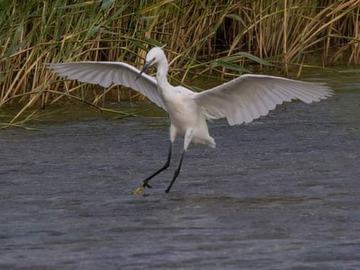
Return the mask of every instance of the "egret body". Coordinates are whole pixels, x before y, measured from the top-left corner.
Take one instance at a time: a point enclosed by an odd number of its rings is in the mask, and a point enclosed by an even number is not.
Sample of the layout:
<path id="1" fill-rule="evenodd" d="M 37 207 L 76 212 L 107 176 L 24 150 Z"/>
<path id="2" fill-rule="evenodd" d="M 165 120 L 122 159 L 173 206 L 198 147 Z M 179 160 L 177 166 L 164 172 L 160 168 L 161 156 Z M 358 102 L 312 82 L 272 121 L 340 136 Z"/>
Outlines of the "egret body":
<path id="1" fill-rule="evenodd" d="M 293 100 L 298 99 L 306 103 L 316 102 L 326 98 L 333 94 L 332 90 L 324 84 L 299 81 L 273 76 L 246 74 L 223 84 L 200 93 L 194 92 L 182 86 L 172 86 L 167 79 L 169 64 L 162 48 L 154 47 L 148 52 L 144 66 L 141 71 L 132 66 L 122 62 L 81 62 L 50 64 L 50 68 L 57 73 L 70 79 L 96 84 L 106 87 L 113 85 L 122 85 L 133 89 L 143 94 L 169 114 L 170 122 L 170 145 L 167 159 L 164 165 L 159 169 L 143 180 L 141 185 L 134 193 L 141 193 L 146 187 L 151 188 L 149 181 L 155 176 L 169 167 L 172 153 L 172 146 L 177 136 L 184 136 L 184 145 L 178 165 L 166 192 L 169 192 L 179 174 L 185 153 L 191 143 L 205 144 L 214 148 L 216 145 L 214 139 L 209 135 L 207 120 L 213 119 L 226 118 L 230 125 L 237 125 L 250 122 L 259 117 L 267 114 L 279 104 Z M 157 70 L 155 78 L 144 73 L 151 66 L 156 66 Z"/>

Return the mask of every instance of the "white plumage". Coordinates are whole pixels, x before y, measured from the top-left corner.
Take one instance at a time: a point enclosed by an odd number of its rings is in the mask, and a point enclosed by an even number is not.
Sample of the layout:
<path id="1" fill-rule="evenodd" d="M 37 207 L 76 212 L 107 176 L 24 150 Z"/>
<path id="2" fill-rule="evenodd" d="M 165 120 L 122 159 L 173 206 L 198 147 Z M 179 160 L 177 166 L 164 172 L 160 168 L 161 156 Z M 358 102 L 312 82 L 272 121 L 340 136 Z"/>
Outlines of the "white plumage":
<path id="1" fill-rule="evenodd" d="M 226 117 L 230 125 L 248 123 L 261 116 L 266 115 L 278 105 L 293 100 L 298 99 L 306 103 L 316 102 L 326 98 L 332 95 L 332 90 L 324 84 L 299 81 L 273 76 L 247 74 L 209 90 L 198 94 L 195 98 L 199 105 L 203 107 L 208 117 L 217 119 Z"/>
<path id="2" fill-rule="evenodd" d="M 165 192 L 169 192 L 180 170 L 184 154 L 191 142 L 206 144 L 215 148 L 215 141 L 209 134 L 206 120 L 213 119 L 226 118 L 230 125 L 248 123 L 261 116 L 266 115 L 278 105 L 296 99 L 300 100 L 306 103 L 316 102 L 331 96 L 334 92 L 324 84 L 299 81 L 273 76 L 246 74 L 209 90 L 199 93 L 194 92 L 182 86 L 173 86 L 168 83 L 167 77 L 169 65 L 162 48 L 155 47 L 148 52 L 143 70 L 141 71 L 130 65 L 120 62 L 81 62 L 52 64 L 48 66 L 57 73 L 70 79 L 88 83 L 98 84 L 104 87 L 108 87 L 112 85 L 120 85 L 129 87 L 143 94 L 160 107 L 168 112 L 171 121 L 170 130 L 170 145 L 168 159 L 164 166 L 143 181 L 141 188 L 151 187 L 148 183 L 150 179 L 168 167 L 170 163 L 172 145 L 177 135 L 184 135 L 184 147 L 178 167 L 170 184 Z M 143 73 L 150 65 L 156 65 L 157 69 L 156 78 Z"/>
<path id="3" fill-rule="evenodd" d="M 134 80 L 140 71 L 131 65 L 121 62 L 97 62 L 86 61 L 82 62 L 50 64 L 49 67 L 53 69 L 57 73 L 68 78 L 69 79 L 76 80 L 87 83 L 97 84 L 106 87 L 113 85 L 120 85 L 131 88 L 143 94 L 158 106 L 165 110 L 166 109 L 162 100 L 157 91 L 157 82 L 155 78 L 146 74 L 143 75 L 141 80 Z"/>

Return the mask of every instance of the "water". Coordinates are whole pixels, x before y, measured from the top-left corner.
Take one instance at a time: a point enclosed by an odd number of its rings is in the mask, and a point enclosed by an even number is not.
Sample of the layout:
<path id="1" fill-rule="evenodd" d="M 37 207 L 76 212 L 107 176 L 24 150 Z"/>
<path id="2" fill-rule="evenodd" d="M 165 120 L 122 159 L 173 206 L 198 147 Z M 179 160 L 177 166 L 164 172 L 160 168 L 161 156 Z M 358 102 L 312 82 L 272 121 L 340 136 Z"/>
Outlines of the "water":
<path id="1" fill-rule="evenodd" d="M 242 269 L 360 269 L 360 96 L 360 80 L 347 83 L 331 82 L 338 90 L 336 97 L 324 102 L 311 105 L 293 103 L 279 108 L 268 116 L 248 125 L 229 127 L 223 120 L 210 124 L 211 132 L 219 147 L 215 150 L 201 146 L 192 146 L 185 157 L 183 170 L 169 195 L 164 193 L 176 165 L 153 180 L 153 189 L 148 191 L 146 197 L 133 197 L 131 192 L 145 176 L 162 165 L 166 158 L 168 142 L 168 122 L 166 118 L 132 118 L 124 120 L 98 119 L 36 125 L 42 130 L 34 133 L 16 128 L 0 132 L 1 155 L 0 174 L 0 269 Z M 179 142 L 175 152 L 182 150 Z"/>

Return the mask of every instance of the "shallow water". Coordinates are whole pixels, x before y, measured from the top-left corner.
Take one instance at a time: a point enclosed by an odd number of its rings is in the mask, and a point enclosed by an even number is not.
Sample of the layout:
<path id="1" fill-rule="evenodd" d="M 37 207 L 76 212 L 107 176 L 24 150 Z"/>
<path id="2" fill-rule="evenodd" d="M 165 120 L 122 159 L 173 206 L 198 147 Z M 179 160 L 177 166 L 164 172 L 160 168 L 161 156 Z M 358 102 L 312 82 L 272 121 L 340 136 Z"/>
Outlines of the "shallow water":
<path id="1" fill-rule="evenodd" d="M 148 191 L 146 197 L 133 197 L 130 192 L 140 183 L 142 178 L 160 166 L 166 158 L 168 142 L 168 120 L 164 118 L 132 118 L 124 120 L 110 120 L 100 119 L 38 125 L 41 131 L 35 132 L 13 129 L 0 132 L 1 157 L 0 170 L 0 269 L 214 269 L 360 269 L 360 80 L 341 84 L 334 79 L 331 83 L 338 91 L 335 98 L 312 105 L 293 103 L 279 108 L 268 116 L 247 125 L 229 128 L 224 120 L 210 123 L 211 133 L 218 145 L 215 150 L 201 146 L 192 146 L 186 156 L 182 172 L 169 195 L 164 193 L 176 165 L 153 180 L 153 189 Z M 181 148 L 181 142 L 177 144 L 177 153 Z"/>

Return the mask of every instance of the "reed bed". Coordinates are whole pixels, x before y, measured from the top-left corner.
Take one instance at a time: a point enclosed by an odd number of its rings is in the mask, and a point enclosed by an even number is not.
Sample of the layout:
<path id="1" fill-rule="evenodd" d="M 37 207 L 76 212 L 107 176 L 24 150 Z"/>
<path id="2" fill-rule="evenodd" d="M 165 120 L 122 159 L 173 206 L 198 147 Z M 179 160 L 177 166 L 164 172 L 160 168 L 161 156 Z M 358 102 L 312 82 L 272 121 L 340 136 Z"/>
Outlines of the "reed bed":
<path id="1" fill-rule="evenodd" d="M 294 70 L 300 73 L 303 67 L 312 64 L 327 66 L 340 63 L 360 64 L 360 24 L 359 20 L 360 8 L 360 0 L 278 0 L 182 1 L 168 0 L 146 1 L 142 0 L 132 1 L 109 0 L 97 1 L 30 0 L 26 1 L 14 0 L 1 0 L 0 5 L 0 106 L 22 105 L 13 122 L 26 111 L 32 108 L 43 108 L 53 103 L 84 102 L 101 110 L 104 102 L 110 100 L 134 100 L 143 99 L 137 93 L 117 87 L 106 89 L 63 80 L 47 70 L 46 63 L 91 60 L 124 61 L 139 67 L 149 47 L 166 45 L 165 49 L 171 62 L 171 77 L 173 81 L 185 83 L 199 75 L 226 76 L 235 76 L 253 69 L 261 70 L 265 66 L 271 66 L 286 74 Z"/>

